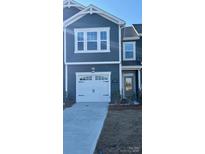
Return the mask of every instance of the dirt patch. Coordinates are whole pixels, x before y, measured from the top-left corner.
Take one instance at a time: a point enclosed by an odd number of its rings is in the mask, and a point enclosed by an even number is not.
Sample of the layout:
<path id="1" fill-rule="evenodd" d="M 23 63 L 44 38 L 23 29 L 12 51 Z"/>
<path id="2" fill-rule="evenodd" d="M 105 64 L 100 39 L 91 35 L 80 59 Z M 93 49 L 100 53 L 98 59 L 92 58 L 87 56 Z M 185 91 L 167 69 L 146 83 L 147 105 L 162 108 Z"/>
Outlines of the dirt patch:
<path id="1" fill-rule="evenodd" d="M 113 110 L 114 109 L 110 110 L 109 111 L 106 119 L 99 139 L 94 154 L 141 154 L 142 152 L 142 113 L 141 109 L 127 109 Z"/>

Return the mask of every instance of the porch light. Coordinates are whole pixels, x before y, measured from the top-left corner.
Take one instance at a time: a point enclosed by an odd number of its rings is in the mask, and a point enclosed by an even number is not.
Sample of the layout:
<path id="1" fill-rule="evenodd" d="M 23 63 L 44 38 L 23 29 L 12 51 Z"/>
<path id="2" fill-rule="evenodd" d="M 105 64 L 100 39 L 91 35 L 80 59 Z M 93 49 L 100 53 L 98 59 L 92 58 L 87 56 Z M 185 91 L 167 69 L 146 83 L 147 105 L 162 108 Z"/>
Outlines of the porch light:
<path id="1" fill-rule="evenodd" d="M 95 67 L 92 67 L 91 69 L 93 74 L 95 71 Z"/>

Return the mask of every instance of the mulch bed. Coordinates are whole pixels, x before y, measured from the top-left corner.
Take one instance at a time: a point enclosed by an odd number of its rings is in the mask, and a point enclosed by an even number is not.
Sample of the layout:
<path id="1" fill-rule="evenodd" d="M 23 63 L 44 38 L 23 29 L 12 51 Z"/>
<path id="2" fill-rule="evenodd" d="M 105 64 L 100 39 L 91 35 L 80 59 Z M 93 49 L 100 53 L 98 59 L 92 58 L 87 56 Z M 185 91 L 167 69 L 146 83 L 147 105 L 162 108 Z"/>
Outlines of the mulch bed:
<path id="1" fill-rule="evenodd" d="M 140 105 L 130 105 L 132 106 L 124 105 L 110 105 L 109 108 L 108 114 L 105 121 L 103 128 L 96 147 L 95 152 L 94 154 L 141 154 L 142 152 L 142 106 Z"/>
<path id="2" fill-rule="evenodd" d="M 110 104 L 109 106 L 109 110 L 123 110 L 128 109 L 141 110 L 142 108 L 142 104 L 134 105 L 136 104 L 127 104 L 129 105 L 125 104 L 115 104 L 117 105 L 113 104 Z"/>

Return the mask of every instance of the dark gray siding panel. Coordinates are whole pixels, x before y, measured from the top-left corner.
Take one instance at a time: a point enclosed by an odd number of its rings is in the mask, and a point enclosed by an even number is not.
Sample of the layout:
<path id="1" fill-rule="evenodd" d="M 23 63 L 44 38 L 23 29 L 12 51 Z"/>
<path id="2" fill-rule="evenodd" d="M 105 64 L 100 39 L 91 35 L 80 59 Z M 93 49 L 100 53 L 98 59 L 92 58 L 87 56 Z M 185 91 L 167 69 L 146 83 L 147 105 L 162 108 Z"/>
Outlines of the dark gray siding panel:
<path id="1" fill-rule="evenodd" d="M 123 66 L 134 65 L 141 65 L 142 59 L 142 39 L 141 38 L 138 40 L 131 40 L 136 42 L 136 60 L 134 61 L 123 61 L 123 42 L 122 45 L 122 64 Z M 129 41 L 122 41 L 125 42 L 131 42 Z"/>
<path id="2" fill-rule="evenodd" d="M 67 7 L 63 9 L 63 21 L 69 18 L 79 12 L 80 10 L 74 7 L 69 8 Z"/>
<path id="3" fill-rule="evenodd" d="M 119 90 L 119 65 L 115 65 L 115 64 L 113 65 L 88 65 L 68 66 L 68 91 L 69 95 L 75 98 L 76 96 L 76 72 L 91 72 L 91 68 L 94 67 L 95 67 L 95 72 L 111 72 L 111 94 L 116 91 Z"/>
<path id="4" fill-rule="evenodd" d="M 67 52 L 66 61 L 69 62 L 87 62 L 94 61 L 92 62 L 103 61 L 119 61 L 119 29 L 118 25 L 96 14 L 91 15 L 89 14 L 88 14 L 72 24 L 68 26 L 67 31 Z M 105 53 L 74 53 L 74 48 L 75 44 L 74 39 L 74 28 L 95 28 L 98 27 L 110 27 L 110 40 L 111 52 Z"/>

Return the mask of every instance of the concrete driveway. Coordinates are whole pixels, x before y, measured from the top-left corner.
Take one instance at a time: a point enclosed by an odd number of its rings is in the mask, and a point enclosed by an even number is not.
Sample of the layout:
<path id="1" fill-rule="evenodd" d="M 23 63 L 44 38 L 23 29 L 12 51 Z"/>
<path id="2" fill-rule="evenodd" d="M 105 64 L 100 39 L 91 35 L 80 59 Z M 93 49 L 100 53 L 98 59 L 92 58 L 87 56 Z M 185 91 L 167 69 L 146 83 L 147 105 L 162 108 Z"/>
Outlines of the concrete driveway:
<path id="1" fill-rule="evenodd" d="M 98 102 L 94 103 L 77 103 L 73 106 L 64 110 L 63 125 L 64 130 L 63 133 L 63 154 L 93 154 L 99 136 L 103 126 L 104 120 L 105 120 L 108 109 L 108 103 L 102 102 Z"/>

